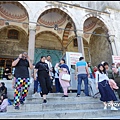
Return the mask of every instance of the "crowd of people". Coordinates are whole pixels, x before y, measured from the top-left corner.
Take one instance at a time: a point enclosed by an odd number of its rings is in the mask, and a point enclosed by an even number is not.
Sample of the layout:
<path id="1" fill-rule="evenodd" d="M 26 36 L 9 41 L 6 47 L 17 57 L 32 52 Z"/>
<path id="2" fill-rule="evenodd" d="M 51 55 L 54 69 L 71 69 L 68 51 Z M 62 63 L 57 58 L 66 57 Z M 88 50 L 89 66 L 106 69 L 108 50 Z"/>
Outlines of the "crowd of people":
<path id="1" fill-rule="evenodd" d="M 51 61 L 51 57 L 50 55 L 46 56 L 41 56 L 40 60 L 35 64 L 32 64 L 28 55 L 27 52 L 22 52 L 12 63 L 12 67 L 14 67 L 14 77 L 13 81 L 14 95 L 14 100 L 13 104 L 15 108 L 15 109 L 19 109 L 19 105 L 24 103 L 25 99 L 27 96 L 30 85 L 30 79 L 29 68 L 33 71 L 32 76 L 34 80 L 34 96 L 35 94 L 39 95 L 38 94 L 43 98 L 43 103 L 47 103 L 47 95 L 52 92 L 53 92 L 53 81 L 55 84 L 55 93 L 63 93 L 63 97 L 69 97 L 68 94 L 68 89 L 70 86 L 70 81 L 66 81 L 68 80 L 66 79 L 63 80 L 63 75 L 67 75 L 66 74 L 70 75 L 70 71 L 69 67 L 66 63 L 65 59 L 62 59 L 56 63 L 55 67 L 54 68 Z M 77 90 L 76 97 L 80 97 L 81 93 L 81 85 L 83 80 L 84 82 L 84 92 L 85 96 L 91 96 L 90 93 L 89 84 L 89 80 L 91 80 L 93 84 L 91 86 L 98 91 L 101 97 L 100 98 L 104 105 L 104 109 L 107 109 L 107 103 L 110 102 L 111 106 L 111 110 L 118 110 L 114 105 L 114 101 L 117 101 L 117 98 L 115 92 L 117 92 L 120 100 L 120 81 L 119 83 L 120 75 L 120 64 L 115 64 L 113 63 L 110 67 L 107 62 L 103 62 L 98 65 L 98 66 L 93 67 L 90 62 L 85 62 L 84 57 L 80 57 L 78 62 L 76 63 L 75 72 L 75 80 L 77 80 Z M 1 104 L 2 106 L 3 99 L 7 99 L 7 95 L 1 97 Z"/>
<path id="2" fill-rule="evenodd" d="M 84 80 L 84 84 L 85 88 L 84 87 L 84 92 L 86 96 L 90 96 L 89 91 L 90 93 L 89 89 L 88 84 L 89 86 L 89 78 L 91 81 L 91 78 L 93 82 L 91 82 L 91 84 L 93 90 L 96 86 L 96 89 L 100 95 L 100 99 L 103 103 L 104 105 L 104 109 L 106 110 L 108 106 L 109 101 L 110 102 L 111 108 L 111 110 L 118 110 L 114 105 L 114 101 L 116 101 L 118 100 L 115 93 L 116 91 L 118 94 L 120 100 L 120 66 L 119 62 L 115 67 L 115 63 L 112 63 L 111 67 L 108 66 L 110 65 L 106 62 L 102 62 L 96 67 L 92 67 L 90 62 L 86 62 L 84 59 L 84 57 L 80 57 L 79 62 L 76 63 L 76 78 L 78 81 L 77 93 L 77 97 L 80 97 L 81 92 L 81 88 L 82 80 Z"/>

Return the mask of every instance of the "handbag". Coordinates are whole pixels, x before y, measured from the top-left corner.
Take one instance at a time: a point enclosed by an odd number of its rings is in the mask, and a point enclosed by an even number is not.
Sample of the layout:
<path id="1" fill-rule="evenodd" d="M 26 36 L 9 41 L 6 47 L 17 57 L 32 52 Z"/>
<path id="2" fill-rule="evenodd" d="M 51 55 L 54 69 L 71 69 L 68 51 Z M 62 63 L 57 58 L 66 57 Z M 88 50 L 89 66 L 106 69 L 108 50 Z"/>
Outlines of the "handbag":
<path id="1" fill-rule="evenodd" d="M 70 75 L 68 74 L 63 74 L 61 80 L 68 81 L 69 83 L 70 79 Z"/>

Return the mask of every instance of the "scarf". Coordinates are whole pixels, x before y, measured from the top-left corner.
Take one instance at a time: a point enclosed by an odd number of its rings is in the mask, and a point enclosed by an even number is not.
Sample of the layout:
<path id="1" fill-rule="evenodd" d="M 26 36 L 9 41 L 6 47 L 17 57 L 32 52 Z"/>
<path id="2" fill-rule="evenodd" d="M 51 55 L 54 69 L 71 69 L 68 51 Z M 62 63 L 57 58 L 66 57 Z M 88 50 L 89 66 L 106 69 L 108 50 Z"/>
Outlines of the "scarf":
<path id="1" fill-rule="evenodd" d="M 66 64 L 62 64 L 61 63 L 60 68 L 66 68 L 67 69 L 69 74 L 70 74 L 70 72 L 68 66 Z"/>

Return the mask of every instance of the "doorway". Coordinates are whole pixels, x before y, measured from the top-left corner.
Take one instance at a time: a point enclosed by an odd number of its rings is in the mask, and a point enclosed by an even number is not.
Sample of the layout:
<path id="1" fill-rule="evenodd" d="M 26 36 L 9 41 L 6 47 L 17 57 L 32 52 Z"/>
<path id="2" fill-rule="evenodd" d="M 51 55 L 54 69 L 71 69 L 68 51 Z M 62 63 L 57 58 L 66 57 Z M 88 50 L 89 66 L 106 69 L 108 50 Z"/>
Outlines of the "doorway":
<path id="1" fill-rule="evenodd" d="M 45 56 L 50 55 L 52 60 L 52 62 L 53 68 L 57 62 L 59 62 L 62 57 L 62 51 L 60 50 L 51 50 L 47 49 L 35 48 L 35 52 L 34 61 L 35 64 L 40 60 L 41 56 Z"/>

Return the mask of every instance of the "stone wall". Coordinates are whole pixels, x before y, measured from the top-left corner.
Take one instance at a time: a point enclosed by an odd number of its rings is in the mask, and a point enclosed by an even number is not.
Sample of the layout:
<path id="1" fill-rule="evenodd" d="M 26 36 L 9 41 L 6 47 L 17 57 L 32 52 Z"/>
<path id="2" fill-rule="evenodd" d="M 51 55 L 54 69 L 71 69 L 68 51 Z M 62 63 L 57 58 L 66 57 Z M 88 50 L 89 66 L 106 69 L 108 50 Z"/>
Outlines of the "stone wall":
<path id="1" fill-rule="evenodd" d="M 43 48 L 54 49 L 61 50 L 62 47 L 61 42 L 57 37 L 49 32 L 45 32 L 47 33 L 43 33 L 41 34 L 36 36 L 36 40 L 35 45 L 36 48 Z"/>
<path id="2" fill-rule="evenodd" d="M 91 58 L 92 64 L 94 66 L 96 66 L 103 61 L 105 61 L 109 63 L 111 66 L 112 60 L 112 56 L 110 46 L 108 40 L 104 37 L 93 36 L 91 40 L 89 45 Z"/>
<path id="3" fill-rule="evenodd" d="M 6 56 L 9 57 L 7 56 L 12 57 L 18 56 L 21 52 L 26 51 L 28 51 L 28 38 L 26 33 L 20 30 L 19 31 L 19 38 L 17 39 L 8 39 L 7 35 L 8 33 L 8 29 L 10 28 L 6 28 L 1 31 L 0 32 L 0 36 L 1 34 L 0 39 L 0 56 L 4 56 L 4 57 Z"/>

